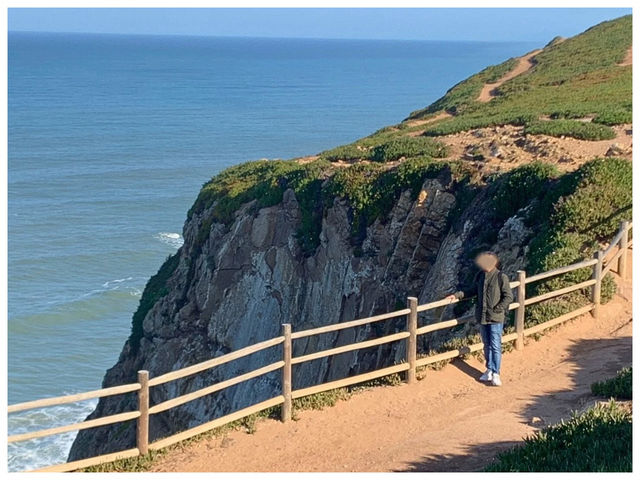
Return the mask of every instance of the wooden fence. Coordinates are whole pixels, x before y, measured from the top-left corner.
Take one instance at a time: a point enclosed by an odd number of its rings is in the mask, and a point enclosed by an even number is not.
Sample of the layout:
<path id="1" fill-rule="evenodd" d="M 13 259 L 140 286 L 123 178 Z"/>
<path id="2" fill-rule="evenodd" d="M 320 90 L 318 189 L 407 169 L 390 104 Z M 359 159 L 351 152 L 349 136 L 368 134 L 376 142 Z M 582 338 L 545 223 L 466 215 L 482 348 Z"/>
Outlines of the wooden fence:
<path id="1" fill-rule="evenodd" d="M 291 420 L 293 399 L 352 385 L 400 372 L 406 372 L 406 383 L 416 382 L 416 368 L 483 349 L 480 343 L 417 359 L 417 336 L 468 323 L 472 317 L 450 319 L 418 327 L 418 313 L 455 303 L 459 300 L 442 300 L 420 305 L 415 297 L 409 297 L 406 308 L 375 316 L 294 332 L 289 324 L 282 325 L 282 335 L 201 363 L 150 378 L 148 371 L 138 371 L 138 382 L 83 393 L 20 403 L 8 406 L 8 414 L 91 399 L 137 392 L 139 409 L 67 425 L 8 436 L 8 443 L 30 440 L 42 437 L 133 420 L 137 421 L 136 448 L 42 468 L 35 471 L 71 471 L 116 460 L 147 454 L 149 450 L 157 450 L 274 406 L 281 405 L 282 422 Z M 524 271 L 518 271 L 517 280 L 510 282 L 510 286 L 516 290 L 515 302 L 510 305 L 509 310 L 515 310 L 515 332 L 503 336 L 502 343 L 514 341 L 517 350 L 524 349 L 524 338 L 589 312 L 596 318 L 599 314 L 602 277 L 615 265 L 620 276 L 625 277 L 627 270 L 627 252 L 632 243 L 629 234 L 631 223 L 623 221 L 617 234 L 606 249 L 597 251 L 594 258 L 528 277 Z M 149 417 L 246 381 L 279 370 L 282 375 L 282 389 L 279 395 L 256 404 L 162 439 L 149 443 Z M 322 358 L 399 341 L 406 342 L 406 358 L 403 363 L 334 381 L 294 390 L 292 383 L 292 366 Z M 283 355 L 281 360 L 187 394 L 150 406 L 150 389 L 230 362 L 281 344 Z M 399 317 L 406 317 L 406 330 L 378 338 L 354 343 L 294 357 L 292 345 L 295 340 L 341 330 L 375 323 Z M 587 305 L 548 321 L 525 329 L 524 323 L 526 307 L 558 296 L 591 287 L 591 302 Z M 593 267 L 591 279 L 526 299 L 526 285 L 587 267 Z"/>

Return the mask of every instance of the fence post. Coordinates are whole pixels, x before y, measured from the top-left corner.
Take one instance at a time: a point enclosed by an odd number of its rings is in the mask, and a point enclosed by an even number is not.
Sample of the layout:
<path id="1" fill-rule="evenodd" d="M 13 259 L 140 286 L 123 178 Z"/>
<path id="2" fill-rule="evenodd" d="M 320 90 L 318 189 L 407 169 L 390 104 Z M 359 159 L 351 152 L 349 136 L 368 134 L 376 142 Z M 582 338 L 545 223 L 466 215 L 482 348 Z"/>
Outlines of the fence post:
<path id="1" fill-rule="evenodd" d="M 519 305 L 516 311 L 515 326 L 517 336 L 515 345 L 517 350 L 522 350 L 524 347 L 524 327 L 525 311 L 526 289 L 526 272 L 522 270 L 517 271 L 519 285 L 517 288 L 517 301 Z"/>
<path id="2" fill-rule="evenodd" d="M 410 333 L 406 343 L 407 361 L 409 365 L 409 368 L 407 372 L 406 381 L 409 384 L 415 383 L 416 379 L 416 368 L 417 346 L 417 303 L 418 301 L 416 297 L 408 297 L 407 302 L 407 306 L 410 310 L 410 312 L 407 316 L 407 331 Z"/>
<path id="3" fill-rule="evenodd" d="M 138 382 L 142 386 L 138 392 L 138 408 L 140 415 L 137 420 L 137 434 L 136 441 L 140 456 L 148 454 L 149 434 L 149 372 L 146 370 L 140 370 L 138 373 Z"/>
<path id="4" fill-rule="evenodd" d="M 282 324 L 282 333 L 284 337 L 283 350 L 283 359 L 284 363 L 282 371 L 282 392 L 284 399 L 281 412 L 281 419 L 284 423 L 292 419 L 292 414 L 292 349 L 291 328 L 291 324 Z"/>
<path id="5" fill-rule="evenodd" d="M 594 265 L 592 277 L 595 281 L 595 283 L 592 288 L 592 303 L 595 305 L 592 311 L 592 315 L 594 318 L 598 318 L 600 309 L 601 289 L 602 278 L 603 258 L 603 253 L 601 249 L 594 253 L 594 257 L 598 262 Z"/>
<path id="6" fill-rule="evenodd" d="M 627 263 L 628 242 L 629 226 L 629 221 L 622 221 L 620 227 L 623 232 L 620 242 L 619 247 L 622 252 L 618 260 L 618 274 L 622 279 L 626 279 Z"/>

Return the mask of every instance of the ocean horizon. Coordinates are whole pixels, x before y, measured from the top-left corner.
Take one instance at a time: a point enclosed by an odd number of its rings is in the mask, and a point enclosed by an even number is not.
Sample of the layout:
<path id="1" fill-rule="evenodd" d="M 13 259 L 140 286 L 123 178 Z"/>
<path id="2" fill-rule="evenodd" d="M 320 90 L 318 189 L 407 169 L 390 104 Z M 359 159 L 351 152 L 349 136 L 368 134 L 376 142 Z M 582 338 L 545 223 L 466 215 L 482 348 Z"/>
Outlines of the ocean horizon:
<path id="1" fill-rule="evenodd" d="M 8 281 L 8 392 L 9 404 L 99 388 L 105 371 L 114 364 L 130 331 L 131 319 L 147 280 L 182 243 L 182 225 L 203 183 L 225 168 L 249 160 L 299 157 L 347 143 L 404 118 L 442 96 L 449 87 L 489 65 L 540 47 L 537 43 L 445 42 L 407 40 L 363 40 L 9 32 L 8 71 Z M 71 433 L 9 445 L 9 470 L 16 471 L 64 461 L 76 432 Z M 93 401 L 10 415 L 9 434 L 81 421 L 96 405 Z"/>

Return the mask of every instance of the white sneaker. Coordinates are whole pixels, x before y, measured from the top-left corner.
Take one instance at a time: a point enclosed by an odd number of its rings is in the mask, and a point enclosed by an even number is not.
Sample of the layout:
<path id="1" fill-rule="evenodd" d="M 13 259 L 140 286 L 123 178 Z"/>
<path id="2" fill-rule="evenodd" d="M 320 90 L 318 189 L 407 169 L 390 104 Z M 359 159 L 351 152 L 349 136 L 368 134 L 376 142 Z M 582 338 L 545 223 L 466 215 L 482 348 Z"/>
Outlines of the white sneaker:
<path id="1" fill-rule="evenodd" d="M 502 384 L 499 374 L 495 374 L 495 372 L 492 376 L 491 382 L 493 386 L 501 386 Z"/>
<path id="2" fill-rule="evenodd" d="M 493 378 L 493 373 L 491 370 L 487 369 L 479 378 L 479 381 L 487 382 L 491 382 Z"/>

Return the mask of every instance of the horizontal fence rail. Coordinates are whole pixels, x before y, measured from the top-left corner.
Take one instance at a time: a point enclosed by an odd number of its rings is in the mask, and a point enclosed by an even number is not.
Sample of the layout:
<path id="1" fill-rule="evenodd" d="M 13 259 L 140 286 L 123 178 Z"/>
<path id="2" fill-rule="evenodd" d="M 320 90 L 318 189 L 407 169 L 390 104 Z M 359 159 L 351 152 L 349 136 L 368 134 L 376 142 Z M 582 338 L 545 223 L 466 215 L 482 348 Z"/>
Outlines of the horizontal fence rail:
<path id="1" fill-rule="evenodd" d="M 284 341 L 284 337 L 280 336 L 241 349 L 201 363 L 164 374 L 154 378 L 149 381 L 149 386 L 154 386 L 158 385 L 193 375 L 198 373 L 243 357 L 250 355 L 273 346 L 279 345 Z"/>
<path id="2" fill-rule="evenodd" d="M 290 324 L 285 324 L 281 335 L 205 361 L 149 378 L 149 372 L 142 370 L 138 373 L 138 382 L 71 395 L 43 399 L 15 404 L 8 407 L 8 414 L 29 410 L 124 394 L 137 393 L 138 409 L 67 425 L 8 436 L 8 443 L 30 440 L 63 433 L 136 420 L 136 447 L 108 454 L 41 468 L 34 471 L 53 472 L 71 471 L 146 454 L 150 450 L 158 450 L 267 409 L 281 405 L 282 421 L 291 420 L 293 399 L 350 386 L 394 374 L 404 373 L 406 382 L 414 383 L 417 368 L 482 350 L 482 342 L 447 351 L 417 358 L 417 337 L 422 335 L 470 323 L 475 319 L 472 315 L 440 321 L 418 327 L 418 313 L 450 305 L 462 301 L 445 299 L 419 305 L 416 298 L 410 296 L 406 308 L 370 317 L 293 332 Z M 510 304 L 508 310 L 515 310 L 515 332 L 503 335 L 502 343 L 514 342 L 517 350 L 524 348 L 524 338 L 533 335 L 587 313 L 598 316 L 602 279 L 613 267 L 623 279 L 627 271 L 627 253 L 633 244 L 629 234 L 632 227 L 631 222 L 623 221 L 618 232 L 607 247 L 596 252 L 594 258 L 527 277 L 526 272 L 519 271 L 517 280 L 510 282 L 510 287 L 516 291 L 515 301 Z M 161 439 L 149 443 L 149 416 L 161 413 L 241 383 L 277 371 L 282 371 L 282 392 L 274 397 Z M 406 347 L 406 360 L 401 363 L 348 377 L 297 389 L 292 387 L 292 367 L 299 364 L 404 340 Z M 282 344 L 282 358 L 277 361 L 150 406 L 150 388 L 197 374 Z M 406 321 L 406 330 L 297 356 L 292 356 L 294 340 L 330 333 L 403 317 Z M 525 328 L 525 307 L 582 289 L 590 289 L 590 303 L 546 322 Z M 591 279 L 527 298 L 525 286 L 584 268 L 592 268 Z"/>

